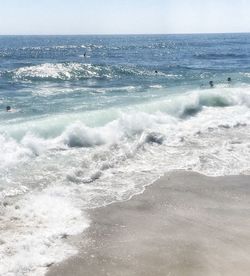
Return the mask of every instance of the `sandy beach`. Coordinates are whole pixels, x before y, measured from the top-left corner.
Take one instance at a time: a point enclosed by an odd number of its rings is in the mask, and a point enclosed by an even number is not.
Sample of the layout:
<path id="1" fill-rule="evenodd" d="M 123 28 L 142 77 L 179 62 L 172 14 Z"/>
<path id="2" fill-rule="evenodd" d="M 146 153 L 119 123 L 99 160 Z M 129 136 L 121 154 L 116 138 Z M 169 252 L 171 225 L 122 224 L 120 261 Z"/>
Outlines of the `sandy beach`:
<path id="1" fill-rule="evenodd" d="M 79 254 L 58 265 L 52 265 L 46 276 L 98 276 L 102 275 L 123 276 L 135 276 L 199 275 L 250 275 L 250 222 L 249 217 L 250 203 L 249 199 L 250 193 L 250 176 L 207 177 L 193 172 L 178 171 L 169 173 L 145 189 L 144 193 L 134 196 L 130 201 L 114 203 L 106 207 L 90 210 L 89 215 L 92 222 L 90 227 L 82 235 L 68 239 L 69 243 L 79 244 Z"/>

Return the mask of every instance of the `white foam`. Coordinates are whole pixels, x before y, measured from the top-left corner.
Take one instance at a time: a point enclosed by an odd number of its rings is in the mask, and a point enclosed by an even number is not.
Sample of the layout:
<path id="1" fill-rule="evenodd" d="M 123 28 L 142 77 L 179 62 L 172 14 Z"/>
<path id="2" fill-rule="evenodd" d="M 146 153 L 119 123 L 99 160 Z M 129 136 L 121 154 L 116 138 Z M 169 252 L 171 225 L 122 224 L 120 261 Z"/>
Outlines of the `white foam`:
<path id="1" fill-rule="evenodd" d="M 23 275 L 44 275 L 47 267 L 54 263 L 59 262 L 77 252 L 77 249 L 67 244 L 66 239 L 67 235 L 76 235 L 85 229 L 89 223 L 80 210 L 73 205 L 64 195 L 54 191 L 50 188 L 40 193 L 36 193 L 27 195 L 13 205 L 7 205 L 1 212 L 1 219 L 4 225 L 1 229 L 0 254 L 0 275 L 12 276 Z"/>
<path id="2" fill-rule="evenodd" d="M 104 144 L 104 143 L 109 141 L 104 137 L 106 136 L 101 133 L 101 130 L 93 128 L 90 128 L 84 125 L 79 122 L 74 124 L 66 129 L 64 133 L 62 134 L 61 138 L 63 143 L 64 143 L 70 147 L 87 147 Z"/>
<path id="3" fill-rule="evenodd" d="M 164 86 L 160 85 L 152 85 L 149 87 L 157 89 L 160 89 Z"/>
<path id="4" fill-rule="evenodd" d="M 12 124 L 8 127 L 8 133 L 0 136 L 2 146 L 1 163 L 8 166 L 13 162 L 26 161 L 49 150 L 65 148 L 65 146 L 74 147 L 92 147 L 107 144 L 111 144 L 124 142 L 124 139 L 136 139 L 136 137 L 145 131 L 162 132 L 162 127 L 164 126 L 171 130 L 167 135 L 176 134 L 181 131 L 177 129 L 173 129 L 174 125 L 181 123 L 193 122 L 192 115 L 199 114 L 204 120 L 198 128 L 203 129 L 203 126 L 210 127 L 216 127 L 227 124 L 236 123 L 237 120 L 244 124 L 248 124 L 248 114 L 250 103 L 250 94 L 249 89 L 241 89 L 221 88 L 189 92 L 183 95 L 164 98 L 160 100 L 156 100 L 149 103 L 144 103 L 123 109 L 123 112 L 113 109 L 102 111 L 96 111 L 85 113 L 57 115 L 49 118 L 41 118 L 22 123 Z M 226 111 L 235 106 L 235 110 L 239 110 L 239 114 L 232 118 Z M 219 114 L 225 115 L 219 124 L 215 114 L 219 109 Z M 96 127 L 92 127 L 99 124 L 98 119 L 101 119 L 104 126 Z M 191 120 L 182 122 L 179 118 L 183 117 Z M 85 122 L 91 122 L 93 119 L 93 126 L 87 126 Z M 207 109 L 211 111 L 209 117 L 206 117 Z M 2 128 L 7 129 L 4 125 Z M 214 121 L 213 125 L 210 124 Z"/>
<path id="5" fill-rule="evenodd" d="M 32 156 L 32 152 L 31 150 L 27 148 L 22 146 L 22 145 L 12 138 L 4 135 L 0 135 L 0 146 L 1 144 L 0 151 L 0 168 L 5 168 L 9 166 L 14 165 L 20 162 L 25 161 L 30 157 Z"/>
<path id="6" fill-rule="evenodd" d="M 40 118 L 28 123 L 10 125 L 9 132 L 1 135 L 1 164 L 6 164 L 2 168 L 8 181 L 2 178 L 1 196 L 7 204 L 0 207 L 0 213 L 4 228 L 1 229 L 0 238 L 3 242 L 0 246 L 0 275 L 37 275 L 44 273 L 47 265 L 61 260 L 76 252 L 76 248 L 64 242 L 63 236 L 76 234 L 84 230 L 88 223 L 80 210 L 101 206 L 119 200 L 124 200 L 141 191 L 143 187 L 167 171 L 175 169 L 188 169 L 214 176 L 244 173 L 249 172 L 250 160 L 249 125 L 250 120 L 249 97 L 249 88 L 233 88 L 221 87 L 215 89 L 192 91 L 185 94 L 166 97 L 146 103 L 129 106 L 119 111 L 115 109 L 75 115 L 63 114 L 48 118 Z M 19 132 L 18 127 L 24 132 L 19 139 L 15 137 L 14 129 Z M 61 125 L 52 135 L 50 131 L 58 125 Z M 89 125 L 85 122 L 93 120 Z M 5 187 L 7 182 L 10 190 Z"/>

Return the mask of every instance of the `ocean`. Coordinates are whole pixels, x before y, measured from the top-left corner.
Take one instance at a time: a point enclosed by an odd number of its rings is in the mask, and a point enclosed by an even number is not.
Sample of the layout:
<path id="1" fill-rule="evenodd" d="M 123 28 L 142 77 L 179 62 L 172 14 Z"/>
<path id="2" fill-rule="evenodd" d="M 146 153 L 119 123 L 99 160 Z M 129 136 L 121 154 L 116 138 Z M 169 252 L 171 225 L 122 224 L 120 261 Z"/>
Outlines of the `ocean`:
<path id="1" fill-rule="evenodd" d="M 211 176 L 245 174 L 250 174 L 250 34 L 199 34 L 193 35 L 67 36 L 0 36 L 0 276 L 44 275 L 48 266 L 61 261 L 77 253 L 77 245 L 67 243 L 65 237 L 83 232 L 92 223 L 87 215 L 88 209 L 104 206 L 113 202 L 131 199 L 133 195 L 143 192 L 144 188 L 165 173 L 174 170 L 190 170 Z M 11 107 L 10 113 L 5 110 L 7 106 Z M 209 81 L 213 81 L 214 86 L 210 88 Z"/>

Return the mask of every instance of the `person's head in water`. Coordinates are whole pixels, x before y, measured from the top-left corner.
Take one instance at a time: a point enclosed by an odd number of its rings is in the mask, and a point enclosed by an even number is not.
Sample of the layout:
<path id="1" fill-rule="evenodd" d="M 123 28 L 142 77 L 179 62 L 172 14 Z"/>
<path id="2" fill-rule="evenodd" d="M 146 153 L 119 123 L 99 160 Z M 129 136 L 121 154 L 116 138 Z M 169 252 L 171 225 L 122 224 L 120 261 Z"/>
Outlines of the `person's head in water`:
<path id="1" fill-rule="evenodd" d="M 228 77 L 227 80 L 229 82 L 231 82 L 231 77 Z"/>
<path id="2" fill-rule="evenodd" d="M 214 87 L 214 85 L 213 81 L 209 81 L 209 83 L 210 87 Z"/>
<path id="3" fill-rule="evenodd" d="M 6 109 L 7 113 L 9 111 L 11 111 L 11 107 L 9 106 L 7 106 Z"/>
<path id="4" fill-rule="evenodd" d="M 156 69 L 155 71 L 156 75 L 158 72 Z"/>

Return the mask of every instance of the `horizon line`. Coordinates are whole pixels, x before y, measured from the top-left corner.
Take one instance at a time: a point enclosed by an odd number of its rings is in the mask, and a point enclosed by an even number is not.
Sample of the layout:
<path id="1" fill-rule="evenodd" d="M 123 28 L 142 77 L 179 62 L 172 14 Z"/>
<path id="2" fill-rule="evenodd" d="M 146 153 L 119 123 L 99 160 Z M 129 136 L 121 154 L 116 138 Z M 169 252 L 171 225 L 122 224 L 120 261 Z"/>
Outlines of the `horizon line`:
<path id="1" fill-rule="evenodd" d="M 89 34 L 85 33 L 80 34 L 74 33 L 76 34 L 45 34 L 47 33 L 41 34 L 0 34 L 0 36 L 134 36 L 139 35 L 137 36 L 150 35 L 195 35 L 206 35 L 225 34 L 249 34 L 250 32 L 250 31 L 243 31 L 241 32 L 201 32 L 179 33 L 120 33 L 122 34 L 116 33 L 93 33 Z"/>

